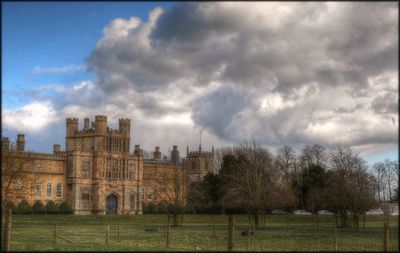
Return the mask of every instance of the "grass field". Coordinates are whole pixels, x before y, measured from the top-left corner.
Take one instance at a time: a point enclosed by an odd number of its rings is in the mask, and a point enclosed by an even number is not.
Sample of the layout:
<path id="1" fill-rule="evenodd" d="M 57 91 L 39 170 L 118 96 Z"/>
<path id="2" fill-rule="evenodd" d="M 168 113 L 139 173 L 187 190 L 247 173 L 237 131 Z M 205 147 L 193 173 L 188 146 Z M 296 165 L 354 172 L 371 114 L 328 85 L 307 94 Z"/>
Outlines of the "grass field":
<path id="1" fill-rule="evenodd" d="M 11 249 L 19 251 L 149 251 L 226 251 L 228 233 L 227 216 L 221 215 L 185 215 L 183 227 L 171 228 L 170 233 L 171 237 L 169 250 L 166 248 L 165 231 L 168 216 L 164 215 L 146 214 L 148 215 L 115 216 L 111 215 L 103 216 L 44 215 L 14 215 L 12 223 L 11 244 Z M 333 216 L 319 216 L 317 225 L 317 216 L 269 216 L 266 221 L 266 227 L 260 230 L 256 230 L 254 236 L 250 237 L 250 244 L 247 236 L 242 236 L 241 231 L 248 229 L 248 220 L 246 215 L 235 215 L 235 251 L 246 251 L 249 243 L 251 251 L 333 251 L 333 234 L 335 223 Z M 383 224 L 386 217 L 380 216 L 366 216 L 366 228 L 352 229 L 337 229 L 338 251 L 383 251 Z M 397 252 L 399 248 L 398 233 L 398 217 L 389 217 L 389 249 Z M 53 243 L 55 223 L 57 234 L 73 242 L 72 243 L 59 238 Z M 109 241 L 106 245 L 106 228 L 109 224 Z M 118 223 L 119 225 L 120 237 L 118 243 Z M 152 228 L 154 231 L 145 231 Z"/>

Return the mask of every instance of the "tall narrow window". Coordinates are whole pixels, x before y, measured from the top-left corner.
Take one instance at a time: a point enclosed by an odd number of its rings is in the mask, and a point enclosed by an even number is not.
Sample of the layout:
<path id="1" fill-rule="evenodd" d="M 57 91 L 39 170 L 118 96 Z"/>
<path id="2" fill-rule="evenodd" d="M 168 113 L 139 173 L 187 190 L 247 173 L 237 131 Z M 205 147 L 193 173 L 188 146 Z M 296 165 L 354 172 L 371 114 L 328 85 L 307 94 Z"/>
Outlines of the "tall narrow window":
<path id="1" fill-rule="evenodd" d="M 23 179 L 22 178 L 18 178 L 17 181 L 17 186 L 16 184 L 17 190 L 22 190 L 23 186 Z"/>
<path id="2" fill-rule="evenodd" d="M 82 161 L 81 173 L 81 177 L 88 178 L 90 177 L 90 166 L 89 161 Z"/>
<path id="3" fill-rule="evenodd" d="M 62 196 L 62 184 L 60 183 L 58 183 L 56 187 L 56 197 L 61 198 Z"/>
<path id="4" fill-rule="evenodd" d="M 47 186 L 47 197 L 51 197 L 52 193 L 51 195 L 52 191 L 52 187 L 51 183 L 48 183 Z"/>
<path id="5" fill-rule="evenodd" d="M 135 209 L 136 205 L 135 200 L 135 196 L 133 193 L 130 197 L 130 208 L 131 210 L 135 210 L 136 208 Z"/>
<path id="6" fill-rule="evenodd" d="M 36 196 L 37 198 L 41 198 L 41 184 L 36 184 L 35 190 L 36 192 Z"/>

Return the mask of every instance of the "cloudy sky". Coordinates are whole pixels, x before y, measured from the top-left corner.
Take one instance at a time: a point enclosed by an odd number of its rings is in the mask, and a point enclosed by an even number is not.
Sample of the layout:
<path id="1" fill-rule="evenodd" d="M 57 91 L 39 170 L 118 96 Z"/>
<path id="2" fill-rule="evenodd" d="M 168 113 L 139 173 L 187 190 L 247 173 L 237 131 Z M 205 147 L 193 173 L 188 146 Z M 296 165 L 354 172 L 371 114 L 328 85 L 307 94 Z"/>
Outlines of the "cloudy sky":
<path id="1" fill-rule="evenodd" d="M 2 4 L 2 53 L 2 134 L 14 140 L 17 133 L 25 133 L 28 149 L 43 152 L 51 152 L 53 143 L 65 144 L 65 117 L 78 117 L 83 128 L 83 118 L 107 113 L 110 127 L 117 127 L 118 118 L 131 118 L 133 144 L 140 144 L 146 150 L 153 150 L 156 145 L 165 153 L 176 143 L 184 154 L 188 144 L 192 150 L 198 147 L 200 139 L 205 149 L 235 144 L 254 139 L 273 150 L 286 144 L 298 149 L 307 144 L 318 144 L 328 147 L 333 144 L 347 144 L 357 149 L 369 163 L 387 158 L 398 159 L 398 14 L 398 2 L 315 2 L 305 3 L 283 2 L 221 2 L 77 3 L 25 3 L 9 2 Z"/>

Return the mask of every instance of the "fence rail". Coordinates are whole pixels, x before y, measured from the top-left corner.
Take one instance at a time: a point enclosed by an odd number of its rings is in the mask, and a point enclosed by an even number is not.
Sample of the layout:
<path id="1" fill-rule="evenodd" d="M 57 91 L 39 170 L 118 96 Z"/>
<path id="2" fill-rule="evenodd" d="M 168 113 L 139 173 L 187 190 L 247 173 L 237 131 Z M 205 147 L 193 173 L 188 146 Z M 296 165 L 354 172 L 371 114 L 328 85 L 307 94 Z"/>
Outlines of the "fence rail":
<path id="1" fill-rule="evenodd" d="M 201 223 L 197 222 L 186 222 L 179 226 L 161 222 L 120 222 L 106 221 L 98 222 L 36 221 L 12 220 L 11 250 L 27 250 L 31 251 L 38 250 L 62 251 L 74 250 L 101 250 L 142 251 L 146 250 L 155 251 L 180 250 L 191 251 L 203 250 L 214 251 L 226 251 L 230 249 L 234 251 L 290 251 L 294 250 L 315 251 L 369 251 L 396 250 L 399 244 L 398 239 L 398 227 L 396 223 L 383 226 L 383 221 L 367 222 L 366 228 L 352 229 L 346 229 L 336 228 L 335 223 L 318 220 L 314 222 L 302 222 L 298 220 L 293 220 L 290 216 L 286 219 L 282 218 L 278 220 L 266 222 L 265 227 L 254 228 L 254 224 L 235 219 L 232 234 L 229 233 L 228 217 L 226 221 Z"/>

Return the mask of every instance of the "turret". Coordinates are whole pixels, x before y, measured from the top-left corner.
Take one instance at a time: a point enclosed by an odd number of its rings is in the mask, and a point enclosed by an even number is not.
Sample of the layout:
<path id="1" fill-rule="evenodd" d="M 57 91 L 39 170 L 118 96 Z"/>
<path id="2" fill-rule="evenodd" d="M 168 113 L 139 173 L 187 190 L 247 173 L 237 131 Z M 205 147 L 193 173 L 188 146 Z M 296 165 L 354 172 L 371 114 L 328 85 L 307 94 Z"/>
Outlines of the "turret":
<path id="1" fill-rule="evenodd" d="M 61 146 L 58 144 L 54 144 L 53 147 L 53 153 L 56 154 L 60 152 L 61 150 Z"/>
<path id="2" fill-rule="evenodd" d="M 106 135 L 107 133 L 107 116 L 100 115 L 96 115 L 95 118 L 95 133 L 99 135 Z"/>
<path id="3" fill-rule="evenodd" d="M 71 137 L 73 136 L 75 131 L 78 131 L 78 119 L 76 118 L 67 118 L 66 121 L 66 137 Z"/>
<path id="4" fill-rule="evenodd" d="M 130 119 L 119 119 L 119 130 L 121 133 L 125 133 L 126 137 L 129 137 L 130 135 Z"/>
<path id="5" fill-rule="evenodd" d="M 66 121 L 66 142 L 65 149 L 66 151 L 70 151 L 74 149 L 74 139 L 70 137 L 73 137 L 76 131 L 78 131 L 78 119 L 76 118 L 67 118 Z"/>
<path id="6" fill-rule="evenodd" d="M 17 137 L 17 151 L 24 151 L 25 147 L 25 138 L 24 134 L 18 134 Z"/>
<path id="7" fill-rule="evenodd" d="M 155 152 L 153 152 L 153 159 L 161 159 L 161 156 L 160 147 L 155 147 Z"/>
<path id="8" fill-rule="evenodd" d="M 135 145 L 134 154 L 136 156 L 143 156 L 143 151 L 140 147 L 140 145 Z"/>
<path id="9" fill-rule="evenodd" d="M 84 121 L 84 128 L 82 129 L 86 130 L 89 130 L 89 118 L 85 118 Z"/>
<path id="10" fill-rule="evenodd" d="M 9 138 L 7 137 L 3 137 L 2 140 L 2 150 L 4 151 L 8 151 L 10 149 L 10 145 Z"/>
<path id="11" fill-rule="evenodd" d="M 179 152 L 176 144 L 175 146 L 174 144 L 173 149 L 171 152 L 171 160 L 173 164 L 179 164 L 180 162 Z"/>

